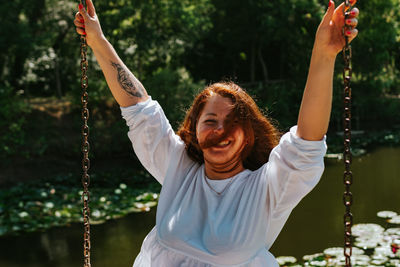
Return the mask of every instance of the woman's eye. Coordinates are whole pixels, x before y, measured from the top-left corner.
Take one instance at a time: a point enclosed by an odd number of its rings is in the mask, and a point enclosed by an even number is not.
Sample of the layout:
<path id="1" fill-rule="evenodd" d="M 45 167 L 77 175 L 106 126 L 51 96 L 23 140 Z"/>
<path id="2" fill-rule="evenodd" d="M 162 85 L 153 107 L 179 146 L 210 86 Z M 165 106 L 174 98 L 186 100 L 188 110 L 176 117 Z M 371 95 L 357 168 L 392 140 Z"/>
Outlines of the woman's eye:
<path id="1" fill-rule="evenodd" d="M 210 124 L 216 123 L 216 121 L 214 120 L 205 120 L 205 123 Z"/>

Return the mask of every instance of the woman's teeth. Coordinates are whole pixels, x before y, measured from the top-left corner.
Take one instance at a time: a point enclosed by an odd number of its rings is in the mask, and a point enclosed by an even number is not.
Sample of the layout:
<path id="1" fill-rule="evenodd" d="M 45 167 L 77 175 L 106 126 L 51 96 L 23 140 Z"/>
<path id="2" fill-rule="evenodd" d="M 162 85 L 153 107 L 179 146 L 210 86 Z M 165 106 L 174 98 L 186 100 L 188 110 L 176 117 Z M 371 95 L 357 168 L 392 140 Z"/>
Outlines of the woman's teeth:
<path id="1" fill-rule="evenodd" d="M 231 143 L 229 142 L 231 141 L 223 141 L 217 144 L 219 146 L 225 146 Z"/>

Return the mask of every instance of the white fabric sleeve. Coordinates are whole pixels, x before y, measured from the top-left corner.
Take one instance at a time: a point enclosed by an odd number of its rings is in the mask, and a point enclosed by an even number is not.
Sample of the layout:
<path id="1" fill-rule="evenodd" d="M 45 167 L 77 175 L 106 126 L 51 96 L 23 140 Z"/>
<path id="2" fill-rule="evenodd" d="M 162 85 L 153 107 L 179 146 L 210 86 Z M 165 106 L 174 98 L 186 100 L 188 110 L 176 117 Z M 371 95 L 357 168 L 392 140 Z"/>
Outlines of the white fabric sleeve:
<path id="1" fill-rule="evenodd" d="M 174 132 L 161 107 L 158 103 L 150 98 L 144 102 L 140 102 L 135 105 L 128 107 L 121 107 L 121 113 L 129 128 L 128 136 L 132 143 L 135 152 L 141 163 L 154 178 L 162 185 L 168 171 L 176 174 L 176 168 L 181 168 L 188 164 L 190 160 L 186 153 L 184 142 Z"/>
<path id="2" fill-rule="evenodd" d="M 271 151 L 267 172 L 267 203 L 273 219 L 283 219 L 289 215 L 291 211 L 305 195 L 309 193 L 319 181 L 324 169 L 324 156 L 327 150 L 326 141 L 326 136 L 320 141 L 310 141 L 302 139 L 296 135 L 297 126 L 293 126 L 288 133 L 284 134 L 281 139 L 278 146 Z"/>

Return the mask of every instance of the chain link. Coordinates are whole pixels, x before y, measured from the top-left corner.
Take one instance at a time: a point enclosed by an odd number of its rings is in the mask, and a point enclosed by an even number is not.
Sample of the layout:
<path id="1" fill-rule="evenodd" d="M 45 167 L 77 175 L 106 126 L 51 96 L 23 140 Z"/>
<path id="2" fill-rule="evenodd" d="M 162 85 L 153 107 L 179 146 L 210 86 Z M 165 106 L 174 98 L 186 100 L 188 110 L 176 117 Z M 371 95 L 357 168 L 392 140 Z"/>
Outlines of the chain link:
<path id="1" fill-rule="evenodd" d="M 344 34 L 348 27 L 345 24 L 343 28 L 342 33 L 345 38 L 345 45 L 342 51 L 343 52 L 344 66 L 343 73 L 344 93 L 343 97 L 344 107 L 343 121 L 344 131 L 344 148 L 343 157 L 345 172 L 344 170 L 343 179 L 345 190 L 343 194 L 343 203 L 345 207 L 344 222 L 344 245 L 345 267 L 351 267 L 352 245 L 352 233 L 351 229 L 353 224 L 353 216 L 350 210 L 350 208 L 353 202 L 353 196 L 350 191 L 350 187 L 353 182 L 353 175 L 350 167 L 352 160 L 352 154 L 350 149 L 351 141 L 351 90 L 350 83 L 352 75 L 352 69 L 351 65 L 352 51 L 348 36 Z M 345 22 L 349 17 L 352 7 L 352 6 L 349 0 L 345 0 L 345 5 L 343 10 L 345 19 Z"/>
<path id="2" fill-rule="evenodd" d="M 91 246 L 90 239 L 90 210 L 89 206 L 90 198 L 90 194 L 88 189 L 90 182 L 90 177 L 88 171 L 90 167 L 90 163 L 89 156 L 90 146 L 88 141 L 89 133 L 88 121 L 89 117 L 88 102 L 88 95 L 87 91 L 88 83 L 87 71 L 88 67 L 87 54 L 87 45 L 85 36 L 80 36 L 80 43 L 81 61 L 80 65 L 82 74 L 81 79 L 81 83 L 82 93 L 81 97 L 82 109 L 82 115 L 83 124 L 81 133 L 82 135 L 82 151 L 83 155 L 82 164 L 82 168 L 83 172 L 82 176 L 83 194 L 82 192 L 83 210 L 84 236 L 83 246 L 84 250 L 84 267 L 91 267 L 90 258 L 90 250 Z"/>

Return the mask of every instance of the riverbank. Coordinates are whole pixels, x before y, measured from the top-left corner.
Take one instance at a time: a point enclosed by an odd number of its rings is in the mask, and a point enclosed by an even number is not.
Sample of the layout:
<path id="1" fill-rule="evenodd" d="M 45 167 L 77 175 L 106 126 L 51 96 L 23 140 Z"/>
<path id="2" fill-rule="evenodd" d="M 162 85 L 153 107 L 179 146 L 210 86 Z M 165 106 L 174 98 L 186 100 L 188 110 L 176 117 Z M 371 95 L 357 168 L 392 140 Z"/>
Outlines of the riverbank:
<path id="1" fill-rule="evenodd" d="M 67 226 L 73 223 L 82 222 L 82 189 L 79 176 L 69 174 L 47 179 L 20 184 L 7 189 L 0 189 L 0 235 L 17 235 L 27 232 L 42 231 L 52 227 Z M 90 188 L 90 194 L 91 224 L 101 224 L 108 220 L 120 218 L 132 212 L 146 212 L 157 205 L 158 195 L 160 188 L 159 184 L 153 182 L 147 173 L 120 173 L 121 177 L 116 180 L 113 173 L 104 173 L 90 176 L 92 180 L 96 181 L 95 186 Z"/>
<path id="2" fill-rule="evenodd" d="M 378 147 L 387 146 L 391 146 L 396 147 L 400 145 L 400 129 L 394 128 L 390 130 L 384 129 L 380 131 L 353 131 L 352 134 L 351 147 L 352 155 L 356 157 L 359 156 L 364 155 L 370 151 Z M 328 148 L 326 156 L 328 158 L 333 158 L 342 159 L 343 149 L 343 132 L 339 132 L 334 134 L 329 134 L 327 138 L 327 142 Z"/>

